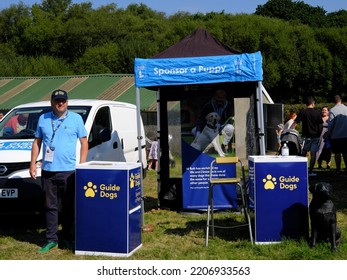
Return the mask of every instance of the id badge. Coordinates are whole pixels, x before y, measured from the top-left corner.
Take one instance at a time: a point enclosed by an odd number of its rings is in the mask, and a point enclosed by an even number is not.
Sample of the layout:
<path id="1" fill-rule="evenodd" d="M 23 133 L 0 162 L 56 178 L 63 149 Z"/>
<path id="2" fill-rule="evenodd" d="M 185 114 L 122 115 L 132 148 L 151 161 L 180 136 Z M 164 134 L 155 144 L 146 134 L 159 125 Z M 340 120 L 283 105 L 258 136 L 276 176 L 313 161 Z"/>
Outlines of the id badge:
<path id="1" fill-rule="evenodd" d="M 52 162 L 54 157 L 54 150 L 53 150 L 49 147 L 47 147 L 45 155 L 45 159 L 44 160 L 48 162 Z"/>

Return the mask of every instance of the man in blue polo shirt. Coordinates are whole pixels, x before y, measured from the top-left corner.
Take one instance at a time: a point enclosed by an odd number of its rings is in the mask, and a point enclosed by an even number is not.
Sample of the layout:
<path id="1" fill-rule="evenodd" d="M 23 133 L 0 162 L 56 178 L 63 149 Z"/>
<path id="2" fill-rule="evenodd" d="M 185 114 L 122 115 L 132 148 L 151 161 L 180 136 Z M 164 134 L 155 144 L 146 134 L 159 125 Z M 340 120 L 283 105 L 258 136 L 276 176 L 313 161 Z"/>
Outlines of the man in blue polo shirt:
<path id="1" fill-rule="evenodd" d="M 78 138 L 81 145 L 79 162 L 82 163 L 86 161 L 88 150 L 87 132 L 80 114 L 68 111 L 68 96 L 66 91 L 62 90 L 54 90 L 51 96 L 51 103 L 52 111 L 41 115 L 39 119 L 31 152 L 30 175 L 33 179 L 36 179 L 37 171 L 36 163 L 42 144 L 42 156 L 43 154 L 41 177 L 43 190 L 45 191 L 46 207 L 46 235 L 47 243 L 38 251 L 42 253 L 46 252 L 58 246 L 58 228 L 59 224 L 58 219 L 59 205 L 61 200 L 61 218 L 62 230 L 61 239 L 63 246 L 70 247 L 74 239 L 74 209 L 75 187 L 76 151 L 76 145 Z"/>

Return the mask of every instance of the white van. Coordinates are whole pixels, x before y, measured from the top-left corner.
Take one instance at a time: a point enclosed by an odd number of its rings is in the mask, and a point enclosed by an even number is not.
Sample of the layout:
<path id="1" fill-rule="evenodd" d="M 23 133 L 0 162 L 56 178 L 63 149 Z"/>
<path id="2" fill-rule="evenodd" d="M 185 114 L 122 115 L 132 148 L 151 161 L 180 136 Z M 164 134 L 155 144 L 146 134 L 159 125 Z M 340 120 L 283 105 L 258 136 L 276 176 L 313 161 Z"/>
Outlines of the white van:
<path id="1" fill-rule="evenodd" d="M 0 212 L 41 212 L 44 201 L 40 178 L 33 180 L 29 174 L 31 148 L 39 116 L 44 113 L 51 110 L 50 101 L 24 104 L 16 107 L 9 111 L 0 122 Z M 139 162 L 137 123 L 137 113 L 136 106 L 128 103 L 103 100 L 76 100 L 70 99 L 68 109 L 81 115 L 88 133 L 89 148 L 87 161 L 106 161 Z M 143 170 L 147 168 L 145 145 L 144 128 L 141 120 L 141 151 Z M 15 125 L 10 121 L 19 117 L 25 119 Z M 77 160 L 79 160 L 80 144 L 77 140 Z M 42 157 L 41 152 L 38 159 L 38 167 Z M 38 176 L 42 175 L 39 168 Z"/>

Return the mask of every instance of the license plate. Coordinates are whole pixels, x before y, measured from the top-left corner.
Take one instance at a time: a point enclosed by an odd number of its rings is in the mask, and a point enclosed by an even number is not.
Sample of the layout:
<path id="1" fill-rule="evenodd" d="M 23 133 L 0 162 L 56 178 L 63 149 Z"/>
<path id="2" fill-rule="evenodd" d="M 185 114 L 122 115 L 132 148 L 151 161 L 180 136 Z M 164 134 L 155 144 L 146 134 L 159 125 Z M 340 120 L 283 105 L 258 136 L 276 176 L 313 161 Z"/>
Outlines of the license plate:
<path id="1" fill-rule="evenodd" d="M 18 198 L 18 189 L 0 189 L 0 198 Z"/>

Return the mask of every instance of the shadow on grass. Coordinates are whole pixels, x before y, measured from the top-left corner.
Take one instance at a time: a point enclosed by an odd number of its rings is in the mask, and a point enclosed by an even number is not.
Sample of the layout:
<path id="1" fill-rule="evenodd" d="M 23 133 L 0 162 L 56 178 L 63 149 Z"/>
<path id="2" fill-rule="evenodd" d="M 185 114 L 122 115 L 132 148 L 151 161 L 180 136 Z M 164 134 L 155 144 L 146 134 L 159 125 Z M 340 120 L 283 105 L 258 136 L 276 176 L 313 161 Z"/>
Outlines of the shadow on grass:
<path id="1" fill-rule="evenodd" d="M 43 214 L 39 215 L 30 214 L 23 214 L 1 213 L 0 216 L 0 237 L 10 237 L 18 241 L 27 242 L 40 246 L 46 242 L 45 233 L 45 219 Z M 158 209 L 158 202 L 156 198 L 150 197 L 144 197 L 144 206 L 145 212 L 149 212 L 153 209 Z"/>
<path id="2" fill-rule="evenodd" d="M 11 237 L 19 241 L 27 242 L 41 246 L 45 241 L 45 231 L 43 230 L 45 227 L 44 215 L 39 215 L 11 214 L 1 213 L 0 217 L 1 221 L 0 226 L 0 237 Z"/>
<path id="3" fill-rule="evenodd" d="M 249 241 L 250 239 L 248 225 L 234 228 L 215 228 L 215 236 L 226 241 L 234 241 L 245 240 Z M 190 235 L 191 232 L 201 231 L 203 228 L 205 236 L 206 230 L 206 219 L 202 219 L 197 221 L 189 221 L 186 223 L 186 227 L 182 228 L 178 228 L 170 229 L 165 230 L 165 233 L 169 235 L 176 235 L 181 236 Z M 228 217 L 228 214 L 215 214 L 215 225 L 226 227 L 235 226 L 239 226 L 245 223 L 239 222 L 234 219 L 234 215 L 239 215 L 237 214 L 231 214 L 233 215 Z M 210 238 L 212 238 L 212 229 L 210 228 Z M 252 224 L 252 230 L 254 227 Z M 220 215 L 221 217 L 217 216 Z M 204 217 L 204 215 L 201 216 Z M 254 237 L 254 231 L 253 234 Z"/>
<path id="4" fill-rule="evenodd" d="M 142 199 L 144 199 L 144 212 L 149 212 L 154 209 L 158 209 L 158 199 L 152 197 L 146 196 Z"/>

